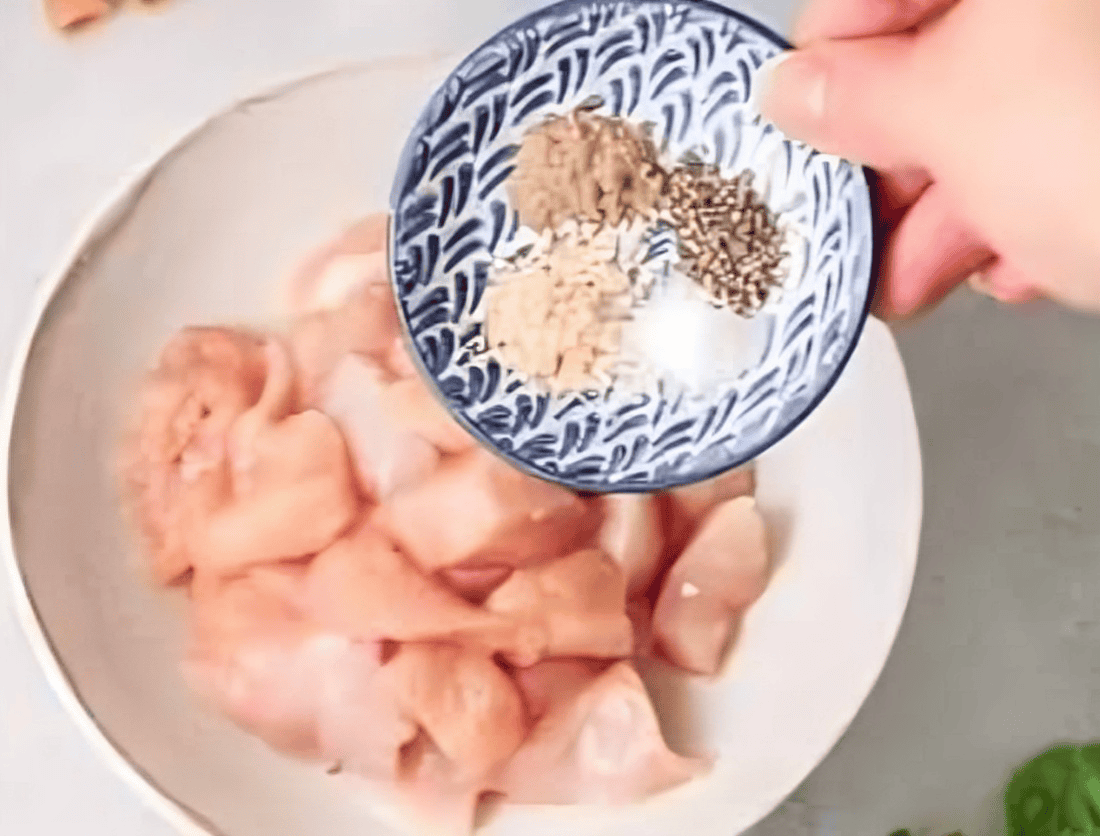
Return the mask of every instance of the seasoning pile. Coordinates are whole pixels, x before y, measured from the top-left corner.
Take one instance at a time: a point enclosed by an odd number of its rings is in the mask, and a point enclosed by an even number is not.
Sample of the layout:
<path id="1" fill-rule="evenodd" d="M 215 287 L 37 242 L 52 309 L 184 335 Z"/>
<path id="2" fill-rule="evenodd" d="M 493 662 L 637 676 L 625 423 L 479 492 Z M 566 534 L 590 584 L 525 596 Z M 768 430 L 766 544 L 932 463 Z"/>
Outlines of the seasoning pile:
<path id="1" fill-rule="evenodd" d="M 651 217 L 664 187 L 665 174 L 657 163 L 657 152 L 649 138 L 623 120 L 596 115 L 584 108 L 579 108 L 564 116 L 553 117 L 527 135 L 516 158 L 516 170 L 509 180 L 509 186 L 522 223 L 538 232 L 559 226 L 569 219 L 580 219 L 616 225 L 635 216 Z"/>
<path id="2" fill-rule="evenodd" d="M 689 273 L 717 303 L 730 306 L 739 315 L 750 316 L 761 308 L 772 290 L 782 283 L 783 237 L 776 215 L 761 201 L 752 187 L 753 173 L 745 170 L 732 180 L 722 178 L 716 167 L 690 164 L 675 169 L 669 178 L 668 215 L 679 238 L 680 253 L 687 265 Z"/>
<path id="3" fill-rule="evenodd" d="M 610 384 L 610 370 L 618 360 L 623 327 L 643 286 L 632 281 L 616 259 L 617 239 L 615 228 L 588 221 L 569 220 L 552 233 L 545 233 L 540 243 L 527 254 L 500 267 L 495 277 L 498 283 L 489 300 L 487 333 L 490 344 L 495 346 L 506 363 L 543 380 L 554 392 Z"/>
<path id="4" fill-rule="evenodd" d="M 780 290 L 786 273 L 786 234 L 778 218 L 753 187 L 753 173 L 746 171 L 725 179 L 717 168 L 694 160 L 663 168 L 649 132 L 617 117 L 600 116 L 584 105 L 567 114 L 552 117 L 523 137 L 507 187 L 521 222 L 536 238 L 515 257 L 496 259 L 487 298 L 485 328 L 489 347 L 507 366 L 540 382 L 554 394 L 569 390 L 607 390 L 621 371 L 643 365 L 639 358 L 623 356 L 623 335 L 658 283 L 681 275 L 697 286 L 706 303 L 750 319 Z M 668 230 L 675 239 L 675 258 L 671 264 L 654 257 L 647 243 Z"/>

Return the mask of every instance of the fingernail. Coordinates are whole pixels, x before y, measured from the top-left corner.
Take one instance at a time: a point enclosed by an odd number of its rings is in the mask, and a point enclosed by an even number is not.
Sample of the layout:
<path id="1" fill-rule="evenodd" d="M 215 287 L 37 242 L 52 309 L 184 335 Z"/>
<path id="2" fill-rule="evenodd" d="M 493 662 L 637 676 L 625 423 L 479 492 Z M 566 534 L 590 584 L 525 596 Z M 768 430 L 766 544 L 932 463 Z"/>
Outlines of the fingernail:
<path id="1" fill-rule="evenodd" d="M 992 286 L 985 274 L 979 271 L 971 274 L 967 281 L 968 286 L 976 293 L 994 298 L 997 298 Z"/>
<path id="2" fill-rule="evenodd" d="M 748 102 L 749 108 L 763 113 L 765 103 L 769 96 L 771 90 L 776 69 L 792 57 L 796 52 L 788 50 L 780 53 L 768 59 L 760 66 L 752 80 L 752 86 Z"/>
<path id="3" fill-rule="evenodd" d="M 976 272 L 968 278 L 967 283 L 974 292 L 987 296 L 1003 304 L 1014 305 L 1034 301 L 1041 298 L 1041 294 L 1029 285 L 1006 284 L 992 280 L 985 272 Z"/>
<path id="4" fill-rule="evenodd" d="M 759 71 L 758 102 L 761 112 L 785 134 L 811 144 L 821 131 L 827 105 L 827 73 L 825 65 L 817 56 L 804 52 L 786 52 L 764 64 Z"/>

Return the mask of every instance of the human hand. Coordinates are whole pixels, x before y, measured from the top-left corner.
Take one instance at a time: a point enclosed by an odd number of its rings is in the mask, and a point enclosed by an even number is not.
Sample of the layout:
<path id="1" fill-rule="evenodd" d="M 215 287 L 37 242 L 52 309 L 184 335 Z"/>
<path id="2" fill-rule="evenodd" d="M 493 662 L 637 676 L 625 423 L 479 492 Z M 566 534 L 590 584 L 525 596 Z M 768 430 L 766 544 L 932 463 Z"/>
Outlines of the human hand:
<path id="1" fill-rule="evenodd" d="M 875 312 L 886 318 L 907 316 L 935 303 L 977 270 L 995 297 L 1011 302 L 1046 296 L 1078 308 L 1100 312 L 1100 4 L 1088 0 L 813 0 L 796 28 L 795 41 L 800 48 L 775 65 L 761 92 L 761 108 L 784 132 L 822 150 L 855 160 L 878 170 L 877 198 L 883 245 Z"/>

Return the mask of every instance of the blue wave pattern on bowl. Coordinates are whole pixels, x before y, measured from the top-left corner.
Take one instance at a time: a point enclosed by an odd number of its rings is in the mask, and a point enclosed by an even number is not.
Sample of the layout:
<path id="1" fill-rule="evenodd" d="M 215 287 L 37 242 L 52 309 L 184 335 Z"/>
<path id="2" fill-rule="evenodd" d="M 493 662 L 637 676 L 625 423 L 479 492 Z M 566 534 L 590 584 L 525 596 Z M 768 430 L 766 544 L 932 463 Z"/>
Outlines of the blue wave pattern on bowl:
<path id="1" fill-rule="evenodd" d="M 391 260 L 397 296 L 421 364 L 466 426 L 526 470 L 577 488 L 624 491 L 656 489 L 699 480 L 750 460 L 796 426 L 830 388 L 851 353 L 865 319 L 869 294 L 872 238 L 869 198 L 863 173 L 851 164 L 790 141 L 749 108 L 753 75 L 763 62 L 786 47 L 783 40 L 755 22 L 721 6 L 703 2 L 596 2 L 558 3 L 507 28 L 468 57 L 433 96 L 405 147 L 392 193 Z M 796 240 L 798 270 L 786 281 L 779 304 L 769 311 L 761 361 L 729 385 L 704 397 L 616 391 L 559 396 L 529 394 L 519 377 L 485 352 L 483 304 L 493 257 L 508 251 L 520 224 L 504 186 L 523 135 L 546 116 L 565 113 L 595 95 L 603 99 L 602 112 L 655 123 L 655 138 L 673 159 L 689 150 L 728 175 L 748 167 L 764 177 L 763 196 L 791 227 L 804 231 Z M 667 241 L 657 254 L 674 258 Z"/>

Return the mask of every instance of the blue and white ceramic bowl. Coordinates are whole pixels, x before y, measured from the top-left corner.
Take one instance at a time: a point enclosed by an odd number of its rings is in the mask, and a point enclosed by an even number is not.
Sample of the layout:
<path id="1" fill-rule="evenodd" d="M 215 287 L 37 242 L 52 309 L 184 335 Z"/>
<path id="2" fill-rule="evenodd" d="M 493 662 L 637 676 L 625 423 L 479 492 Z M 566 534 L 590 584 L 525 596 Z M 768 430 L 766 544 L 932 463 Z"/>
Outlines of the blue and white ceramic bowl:
<path id="1" fill-rule="evenodd" d="M 788 47 L 781 37 L 744 15 L 706 0 L 566 0 L 508 26 L 465 59 L 430 99 L 404 147 L 391 196 L 391 262 L 399 306 L 424 372 L 463 425 L 522 469 L 574 488 L 593 491 L 649 491 L 697 481 L 747 462 L 790 432 L 817 406 L 839 376 L 862 331 L 871 292 L 872 222 L 868 186 L 859 167 L 787 139 L 753 109 L 753 80 L 764 62 Z M 484 324 L 493 263 L 529 241 L 505 184 L 524 134 L 549 116 L 563 114 L 594 99 L 603 103 L 596 112 L 650 124 L 666 162 L 692 155 L 730 176 L 750 168 L 757 190 L 780 219 L 790 257 L 784 286 L 752 320 L 704 305 L 645 323 L 662 356 L 688 374 L 655 376 L 643 387 L 613 384 L 609 390 L 551 395 L 487 351 Z M 650 252 L 651 267 L 661 276 L 675 273 L 676 246 L 656 246 Z"/>

